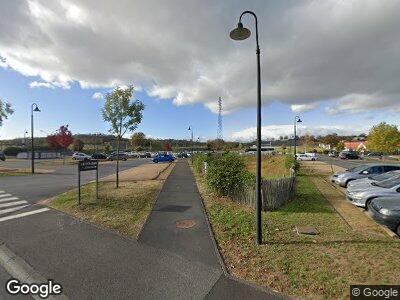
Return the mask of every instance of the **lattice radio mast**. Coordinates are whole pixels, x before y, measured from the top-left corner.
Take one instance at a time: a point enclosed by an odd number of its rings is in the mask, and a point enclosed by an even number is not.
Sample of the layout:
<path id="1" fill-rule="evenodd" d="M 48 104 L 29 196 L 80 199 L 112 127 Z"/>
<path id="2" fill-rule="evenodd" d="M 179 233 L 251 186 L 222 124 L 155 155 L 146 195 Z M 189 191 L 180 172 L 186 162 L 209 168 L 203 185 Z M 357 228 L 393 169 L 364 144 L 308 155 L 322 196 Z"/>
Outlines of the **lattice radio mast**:
<path id="1" fill-rule="evenodd" d="M 217 139 L 223 139 L 223 135 L 222 118 L 222 101 L 221 97 L 219 97 L 218 102 L 219 113 L 218 114 L 218 124 Z"/>

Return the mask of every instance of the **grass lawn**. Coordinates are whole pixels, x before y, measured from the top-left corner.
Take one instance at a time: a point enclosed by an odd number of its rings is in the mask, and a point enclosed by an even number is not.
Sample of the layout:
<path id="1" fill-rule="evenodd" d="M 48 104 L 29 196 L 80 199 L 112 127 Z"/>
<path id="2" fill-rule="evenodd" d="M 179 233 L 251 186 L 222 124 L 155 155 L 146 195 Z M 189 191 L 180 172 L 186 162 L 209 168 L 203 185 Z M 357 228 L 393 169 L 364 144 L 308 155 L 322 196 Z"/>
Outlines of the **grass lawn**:
<path id="1" fill-rule="evenodd" d="M 398 284 L 400 267 L 400 242 L 389 238 L 356 234 L 346 225 L 311 182 L 310 175 L 302 174 L 298 177 L 298 187 L 295 199 L 285 206 L 273 212 L 263 213 L 263 237 L 265 244 L 261 246 L 255 246 L 255 230 L 254 213 L 251 208 L 233 202 L 226 198 L 218 198 L 207 190 L 202 176 L 196 175 L 199 188 L 205 202 L 206 207 L 219 248 L 229 270 L 233 275 L 273 289 L 288 295 L 303 298 L 348 299 L 350 284 Z M 320 234 L 315 236 L 299 236 L 294 230 L 296 225 L 315 226 Z"/>
<path id="2" fill-rule="evenodd" d="M 11 176 L 22 176 L 30 174 L 31 173 L 23 172 L 18 172 L 4 171 L 0 171 L 0 177 Z"/>
<path id="3" fill-rule="evenodd" d="M 261 164 L 262 168 L 262 177 L 267 178 L 278 178 L 282 177 L 289 176 L 289 171 L 285 168 L 284 163 L 285 156 L 281 155 L 267 156 L 263 155 Z M 246 156 L 245 158 L 246 168 L 251 172 L 255 173 L 256 165 L 256 160 L 255 156 Z"/>
<path id="4" fill-rule="evenodd" d="M 95 183 L 91 183 L 81 188 L 81 205 L 77 205 L 77 190 L 69 191 L 47 201 L 46 205 L 85 220 L 116 231 L 121 234 L 136 238 L 141 229 L 143 224 L 152 208 L 156 198 L 161 188 L 162 184 L 162 180 L 147 180 L 149 181 L 126 182 L 120 182 L 120 189 L 115 189 L 115 182 L 99 182 L 99 199 L 96 203 L 95 196 Z"/>

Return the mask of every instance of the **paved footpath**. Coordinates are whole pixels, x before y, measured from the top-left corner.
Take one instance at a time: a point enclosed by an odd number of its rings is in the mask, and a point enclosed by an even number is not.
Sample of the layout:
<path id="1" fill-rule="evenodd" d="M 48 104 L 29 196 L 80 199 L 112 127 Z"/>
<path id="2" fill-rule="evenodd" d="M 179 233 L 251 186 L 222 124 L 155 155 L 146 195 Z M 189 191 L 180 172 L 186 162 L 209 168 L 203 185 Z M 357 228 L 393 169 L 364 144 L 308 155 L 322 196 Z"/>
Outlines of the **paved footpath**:
<path id="1" fill-rule="evenodd" d="M 0 243 L 4 242 L 6 246 L 45 278 L 51 278 L 63 285 L 65 295 L 71 299 L 225 299 L 276 299 L 278 296 L 233 279 L 223 273 L 208 230 L 201 204 L 201 200 L 197 191 L 194 180 L 186 161 L 182 161 L 177 163 L 170 176 L 166 181 L 150 216 L 138 241 L 129 239 L 53 210 L 23 218 L 7 220 L 0 224 Z M 175 229 L 175 220 L 192 219 L 198 223 L 193 229 Z M 0 268 L 0 284 L 3 289 L 6 278 L 4 271 Z M 5 294 L 0 291 L 0 298 Z"/>
<path id="2" fill-rule="evenodd" d="M 164 250 L 177 255 L 197 264 L 203 264 L 209 272 L 211 278 L 217 278 L 211 289 L 204 295 L 205 298 L 212 299 L 275 299 L 279 298 L 276 294 L 267 292 L 227 276 L 223 272 L 213 240 L 206 219 L 201 198 L 199 194 L 195 180 L 186 160 L 180 160 L 176 165 L 172 172 L 164 184 L 153 209 L 139 237 L 139 242 Z M 187 220 L 194 221 L 195 225 L 191 228 L 183 229 L 176 226 L 178 221 Z"/>

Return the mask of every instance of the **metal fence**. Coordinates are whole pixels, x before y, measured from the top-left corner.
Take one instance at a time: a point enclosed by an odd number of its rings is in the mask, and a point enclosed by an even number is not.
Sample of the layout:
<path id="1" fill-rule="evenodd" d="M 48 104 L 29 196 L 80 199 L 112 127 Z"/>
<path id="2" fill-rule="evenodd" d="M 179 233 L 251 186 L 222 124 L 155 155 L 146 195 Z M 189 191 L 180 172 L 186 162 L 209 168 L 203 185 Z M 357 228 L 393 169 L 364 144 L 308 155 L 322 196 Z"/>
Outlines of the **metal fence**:
<path id="1" fill-rule="evenodd" d="M 295 176 L 282 178 L 262 180 L 261 193 L 262 191 L 262 210 L 266 211 L 269 210 L 273 210 L 289 202 L 293 198 L 295 194 L 295 190 L 296 180 Z M 248 188 L 242 191 L 235 194 L 232 199 L 237 202 L 252 206 L 254 207 L 256 199 L 255 194 L 255 187 L 253 188 Z"/>

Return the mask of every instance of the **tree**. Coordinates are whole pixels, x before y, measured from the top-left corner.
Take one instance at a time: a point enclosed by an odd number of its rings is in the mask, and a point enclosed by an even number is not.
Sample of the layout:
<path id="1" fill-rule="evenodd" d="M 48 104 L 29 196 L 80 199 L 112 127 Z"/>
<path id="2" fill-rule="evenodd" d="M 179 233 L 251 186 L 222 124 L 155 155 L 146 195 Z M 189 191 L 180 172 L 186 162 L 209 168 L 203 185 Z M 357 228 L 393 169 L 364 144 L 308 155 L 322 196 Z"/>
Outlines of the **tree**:
<path id="1" fill-rule="evenodd" d="M 138 147 L 139 146 L 144 146 L 144 145 L 146 138 L 145 134 L 142 132 L 136 132 L 138 133 L 134 133 L 131 137 L 131 147 L 134 148 Z"/>
<path id="2" fill-rule="evenodd" d="M 379 152 L 390 153 L 394 153 L 399 146 L 400 142 L 400 133 L 396 125 L 392 125 L 382 122 L 377 125 L 373 126 L 369 133 L 367 140 L 367 145 L 370 150 Z"/>
<path id="3" fill-rule="evenodd" d="M 322 142 L 325 144 L 330 145 L 332 147 L 336 147 L 339 142 L 340 142 L 340 138 L 336 135 L 338 134 L 329 134 L 322 138 Z"/>
<path id="4" fill-rule="evenodd" d="M 75 139 L 73 145 L 74 151 L 82 151 L 84 147 L 85 144 L 84 143 L 81 139 Z"/>
<path id="5" fill-rule="evenodd" d="M 165 142 L 163 146 L 163 150 L 166 152 L 172 151 L 172 147 L 170 142 Z"/>
<path id="6" fill-rule="evenodd" d="M 8 118 L 14 111 L 10 103 L 3 101 L 0 97 L 0 128 L 2 125 L 4 120 Z"/>
<path id="7" fill-rule="evenodd" d="M 345 146 L 343 141 L 341 141 L 337 143 L 336 147 L 335 147 L 337 151 L 341 151 L 344 150 Z"/>
<path id="8" fill-rule="evenodd" d="M 104 107 L 102 111 L 103 120 L 110 123 L 110 133 L 116 135 L 117 139 L 117 149 L 116 172 L 116 187 L 119 188 L 119 157 L 120 143 L 122 138 L 127 131 L 133 132 L 140 123 L 142 119 L 142 112 L 144 109 L 144 105 L 140 100 L 131 101 L 134 91 L 134 87 L 131 85 L 125 89 L 118 87 L 111 92 L 106 94 Z"/>

